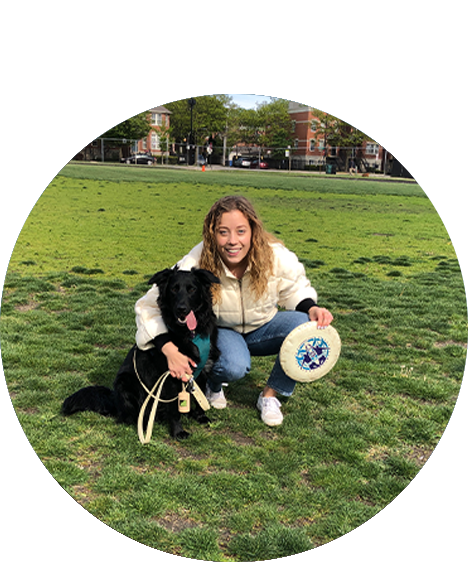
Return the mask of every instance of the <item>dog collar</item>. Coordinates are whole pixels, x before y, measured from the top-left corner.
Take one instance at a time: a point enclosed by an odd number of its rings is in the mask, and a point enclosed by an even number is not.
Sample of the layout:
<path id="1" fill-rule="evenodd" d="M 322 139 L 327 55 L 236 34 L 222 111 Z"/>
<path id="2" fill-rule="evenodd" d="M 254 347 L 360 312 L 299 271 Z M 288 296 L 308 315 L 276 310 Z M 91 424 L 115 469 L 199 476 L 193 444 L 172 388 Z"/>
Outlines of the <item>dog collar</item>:
<path id="1" fill-rule="evenodd" d="M 200 361 L 195 369 L 193 373 L 193 377 L 196 378 L 201 372 L 207 361 L 209 357 L 210 347 L 210 340 L 209 336 L 204 336 L 196 335 L 193 339 L 193 343 L 198 347 L 200 355 Z"/>

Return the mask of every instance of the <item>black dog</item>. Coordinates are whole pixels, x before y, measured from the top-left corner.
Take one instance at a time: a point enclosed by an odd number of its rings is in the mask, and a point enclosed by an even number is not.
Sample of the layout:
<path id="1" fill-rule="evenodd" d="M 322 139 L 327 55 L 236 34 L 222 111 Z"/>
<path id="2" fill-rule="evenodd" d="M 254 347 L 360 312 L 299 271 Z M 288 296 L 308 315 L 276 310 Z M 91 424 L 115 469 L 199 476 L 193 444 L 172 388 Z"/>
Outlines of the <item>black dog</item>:
<path id="1" fill-rule="evenodd" d="M 190 271 L 183 271 L 176 268 L 164 270 L 155 274 L 148 283 L 157 284 L 159 291 L 157 302 L 168 331 L 168 337 L 178 348 L 180 352 L 194 360 L 198 365 L 196 372 L 202 369 L 197 377 L 197 384 L 204 390 L 208 372 L 219 355 L 216 345 L 217 332 L 216 319 L 212 307 L 211 284 L 220 283 L 218 278 L 208 271 L 194 268 Z M 119 422 L 136 425 L 142 405 L 149 395 L 141 383 L 151 390 L 160 378 L 168 369 L 166 357 L 157 347 L 142 351 L 134 345 L 125 359 L 116 376 L 112 389 L 102 386 L 94 386 L 83 388 L 66 399 L 62 406 L 62 413 L 68 415 L 83 411 L 93 411 L 106 416 L 112 416 Z M 171 402 L 158 404 L 157 413 L 157 420 L 167 420 L 170 425 L 170 434 L 177 439 L 184 439 L 190 435 L 183 430 L 177 400 Z M 170 375 L 165 380 L 161 393 L 161 400 L 170 400 L 177 397 L 182 388 L 182 383 Z M 210 422 L 197 402 L 192 398 L 193 408 L 190 413 L 200 424 Z M 150 401 L 144 414 L 144 424 L 147 424 L 152 402 Z M 204 366 L 200 365 L 202 355 L 206 361 Z M 204 342 L 198 348 L 197 341 Z"/>

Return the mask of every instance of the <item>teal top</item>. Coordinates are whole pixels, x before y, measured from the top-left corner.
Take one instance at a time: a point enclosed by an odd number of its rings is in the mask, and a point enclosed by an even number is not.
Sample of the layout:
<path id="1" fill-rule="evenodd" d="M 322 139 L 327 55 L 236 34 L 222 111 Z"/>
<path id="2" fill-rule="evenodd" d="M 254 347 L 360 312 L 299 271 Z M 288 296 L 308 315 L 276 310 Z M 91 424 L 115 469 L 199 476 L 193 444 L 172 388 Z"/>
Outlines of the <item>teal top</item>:
<path id="1" fill-rule="evenodd" d="M 210 336 L 204 336 L 196 335 L 193 340 L 193 343 L 198 347 L 200 355 L 200 361 L 197 366 L 193 373 L 193 377 L 196 378 L 201 372 L 207 362 L 209 356 L 210 348 Z"/>

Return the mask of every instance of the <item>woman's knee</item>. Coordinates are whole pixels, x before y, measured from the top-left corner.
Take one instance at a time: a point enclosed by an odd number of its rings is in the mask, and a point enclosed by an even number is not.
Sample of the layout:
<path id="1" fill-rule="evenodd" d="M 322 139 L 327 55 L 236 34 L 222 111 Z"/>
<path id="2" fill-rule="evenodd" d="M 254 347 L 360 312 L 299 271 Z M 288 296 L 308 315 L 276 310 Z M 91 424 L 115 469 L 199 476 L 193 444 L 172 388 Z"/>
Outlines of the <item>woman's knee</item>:
<path id="1" fill-rule="evenodd" d="M 214 366 L 213 373 L 219 378 L 225 382 L 236 381 L 245 377 L 251 368 L 251 363 L 249 355 L 248 356 L 242 355 L 224 355 L 223 350 L 219 359 Z"/>
<path id="2" fill-rule="evenodd" d="M 251 369 L 251 359 L 249 351 L 244 339 L 241 335 L 231 330 L 223 330 L 222 328 L 219 332 L 218 347 L 220 352 L 220 356 L 213 369 L 213 372 L 217 377 L 226 382 L 239 380 L 245 376 Z"/>

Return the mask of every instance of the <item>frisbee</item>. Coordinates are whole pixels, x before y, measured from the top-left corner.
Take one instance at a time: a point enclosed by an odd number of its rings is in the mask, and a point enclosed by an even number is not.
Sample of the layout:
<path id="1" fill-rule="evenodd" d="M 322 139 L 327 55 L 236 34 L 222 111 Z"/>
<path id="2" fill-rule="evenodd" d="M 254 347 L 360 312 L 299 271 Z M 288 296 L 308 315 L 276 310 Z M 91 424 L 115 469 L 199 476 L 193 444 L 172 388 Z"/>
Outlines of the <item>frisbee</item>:
<path id="1" fill-rule="evenodd" d="M 298 382 L 311 382 L 319 379 L 328 373 L 335 365 L 339 357 L 341 349 L 341 342 L 338 332 L 331 325 L 322 329 L 317 329 L 317 323 L 312 321 L 302 324 L 289 333 L 282 344 L 280 352 L 280 364 L 288 376 Z"/>

